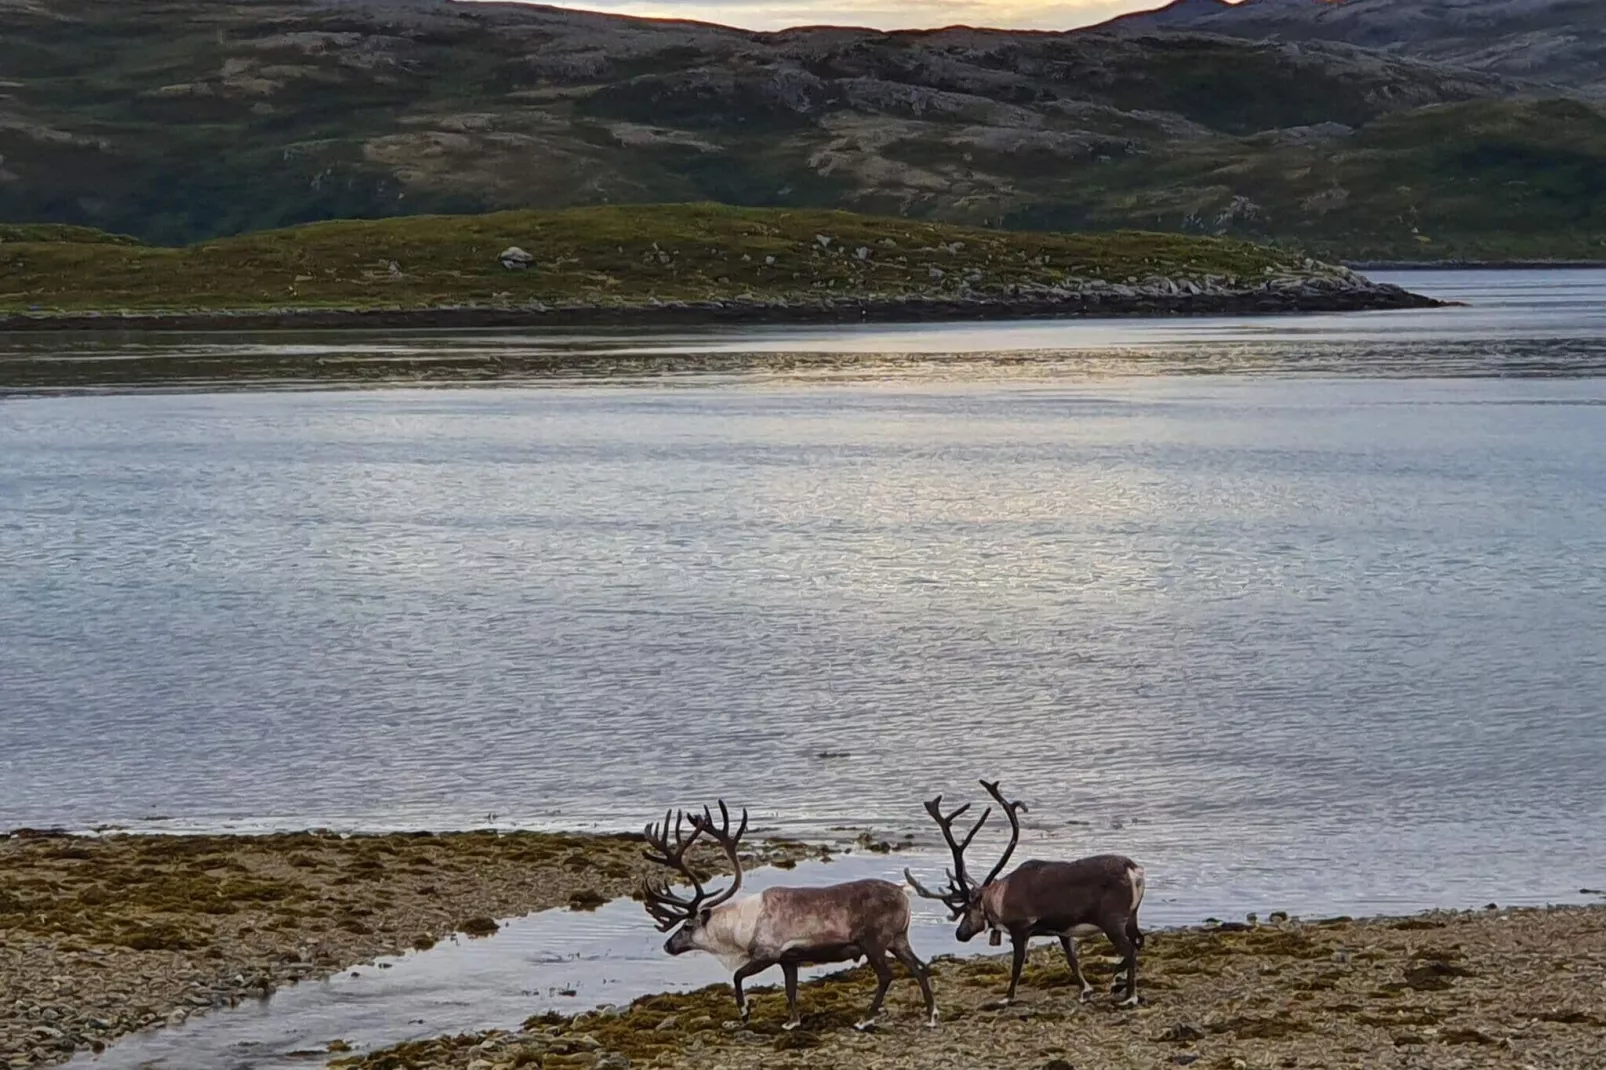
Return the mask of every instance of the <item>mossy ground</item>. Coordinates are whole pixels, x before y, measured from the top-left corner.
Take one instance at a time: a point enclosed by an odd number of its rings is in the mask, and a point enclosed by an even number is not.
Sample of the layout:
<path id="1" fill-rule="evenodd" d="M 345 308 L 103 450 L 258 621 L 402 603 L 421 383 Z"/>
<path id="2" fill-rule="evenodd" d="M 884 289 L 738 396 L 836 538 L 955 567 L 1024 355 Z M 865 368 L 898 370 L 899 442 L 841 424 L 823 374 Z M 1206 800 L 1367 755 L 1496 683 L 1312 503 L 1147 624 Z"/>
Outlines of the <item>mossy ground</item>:
<path id="1" fill-rule="evenodd" d="M 486 832 L 348 837 L 308 833 L 245 837 L 179 836 L 40 837 L 25 834 L 0 841 L 0 932 L 58 938 L 86 945 L 152 950 L 207 950 L 228 918 L 248 913 L 258 926 L 314 932 L 333 928 L 362 933 L 400 897 L 431 898 L 473 877 L 484 867 L 532 866 L 567 873 L 568 896 L 628 893 L 644 871 L 634 839 Z M 388 931 L 392 938 L 439 937 L 482 921 L 466 918 L 419 933 Z"/>
<path id="2" fill-rule="evenodd" d="M 251 997 L 288 981 L 318 977 L 380 955 L 425 948 L 456 932 L 472 936 L 494 933 L 498 920 L 556 906 L 590 910 L 598 900 L 634 894 L 654 867 L 642 858 L 640 837 L 482 832 L 345 836 L 315 832 L 260 836 L 68 836 L 20 833 L 0 839 L 0 993 L 0 1065 L 43 1064 L 194 1008 L 196 992 L 219 1004 Z M 790 859 L 813 853 L 807 847 L 755 845 L 756 857 Z M 722 867 L 719 853 L 699 849 L 695 865 L 711 873 Z"/>
<path id="3" fill-rule="evenodd" d="M 817 300 L 823 296 L 1002 294 L 1022 285 L 1057 285 L 1069 279 L 1138 280 L 1151 277 L 1263 280 L 1268 273 L 1301 271 L 1302 256 L 1237 241 L 1136 232 L 1089 235 L 1009 232 L 828 211 L 749 209 L 693 204 L 503 212 L 476 216 L 431 216 L 319 223 L 170 248 L 50 233 L 0 243 L 0 311 L 168 311 L 345 308 L 521 307 L 533 302 L 626 307 L 661 301 L 724 299 Z M 527 270 L 507 270 L 497 257 L 514 245 L 536 258 Z"/>
<path id="4" fill-rule="evenodd" d="M 1092 953 L 1103 941 L 1084 941 L 1084 968 L 1101 995 L 1081 1005 L 1057 947 L 1045 946 L 1031 956 L 1017 1005 L 998 1006 L 1009 972 L 1004 958 L 944 959 L 933 964 L 942 1024 L 936 1031 L 924 1028 L 916 986 L 900 974 L 879 1030 L 865 1036 L 849 1029 L 868 1004 L 874 979 L 867 968 L 847 970 L 802 986 L 803 1029 L 786 1033 L 784 1000 L 776 989 L 753 989 L 751 1023 L 741 1028 L 727 985 L 640 999 L 624 1010 L 532 1018 L 518 1031 L 439 1038 L 354 1057 L 337 1064 L 367 1070 L 480 1067 L 748 1067 L 796 1066 L 899 1070 L 940 1065 L 971 1067 L 1153 1067 L 1193 1064 L 1214 1068 L 1299 1067 L 1599 1067 L 1606 1056 L 1606 1035 L 1594 1027 L 1606 1003 L 1606 908 L 1435 915 L 1423 918 L 1211 928 L 1152 933 L 1142 959 L 1143 1007 L 1123 1010 L 1107 995 L 1114 961 Z"/>

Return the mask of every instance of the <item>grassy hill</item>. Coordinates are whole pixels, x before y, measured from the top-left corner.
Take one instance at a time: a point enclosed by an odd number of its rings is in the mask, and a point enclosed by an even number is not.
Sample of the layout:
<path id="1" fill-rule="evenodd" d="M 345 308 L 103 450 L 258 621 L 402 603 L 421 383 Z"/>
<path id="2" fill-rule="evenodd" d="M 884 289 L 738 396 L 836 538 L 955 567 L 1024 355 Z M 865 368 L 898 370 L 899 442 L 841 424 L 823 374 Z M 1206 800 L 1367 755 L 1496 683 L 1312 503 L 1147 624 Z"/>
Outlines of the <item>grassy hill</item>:
<path id="1" fill-rule="evenodd" d="M 1265 136 L 1233 140 L 1205 140 L 1179 146 L 1160 159 L 1123 164 L 1081 189 L 1031 206 L 1007 219 L 1011 225 L 1087 228 L 1133 225 L 1291 242 L 1328 258 L 1504 260 L 1561 258 L 1606 259 L 1606 111 L 1588 102 L 1561 100 L 1472 102 L 1419 109 L 1379 120 L 1349 134 L 1314 134 L 1307 140 Z"/>
<path id="2" fill-rule="evenodd" d="M 443 0 L 0 0 L 0 222 L 77 224 L 174 245 L 308 221 L 627 203 L 712 201 L 749 206 L 836 208 L 982 226 L 1168 230 L 1283 242 L 1331 256 L 1600 256 L 1602 196 L 1592 177 L 1606 165 L 1601 109 L 1506 75 L 1331 43 L 1290 45 L 1191 34 L 1118 32 L 1036 33 L 956 29 L 899 33 L 823 28 L 760 34 L 695 23 L 638 20 L 525 5 L 447 3 Z"/>
<path id="3" fill-rule="evenodd" d="M 0 312 L 41 311 L 421 308 L 466 305 L 519 308 L 536 303 L 628 307 L 664 301 L 727 299 L 813 301 L 832 295 L 863 297 L 994 295 L 1093 279 L 1117 285 L 1157 278 L 1209 279 L 1236 286 L 1258 286 L 1269 276 L 1309 276 L 1312 266 L 1291 254 L 1231 240 L 1142 233 L 1087 235 L 1005 232 L 829 211 L 741 209 L 707 204 L 508 212 L 479 216 L 431 216 L 319 223 L 229 237 L 172 249 L 71 230 L 0 243 Z M 509 269 L 500 258 L 513 246 L 531 255 L 529 266 Z"/>

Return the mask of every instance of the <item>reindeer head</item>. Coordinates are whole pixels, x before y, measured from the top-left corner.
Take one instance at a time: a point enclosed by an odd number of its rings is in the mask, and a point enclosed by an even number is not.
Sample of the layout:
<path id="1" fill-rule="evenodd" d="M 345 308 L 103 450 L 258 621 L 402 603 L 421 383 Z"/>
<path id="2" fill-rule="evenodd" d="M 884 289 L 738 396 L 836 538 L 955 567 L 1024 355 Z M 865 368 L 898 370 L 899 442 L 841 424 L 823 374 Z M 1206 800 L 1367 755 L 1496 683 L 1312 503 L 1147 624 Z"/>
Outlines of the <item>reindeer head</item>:
<path id="1" fill-rule="evenodd" d="M 1009 802 L 1000 793 L 998 783 L 982 780 L 981 784 L 1004 810 L 1010 820 L 1012 831 L 1009 844 L 987 877 L 977 885 L 968 875 L 963 854 L 990 815 L 991 808 L 986 809 L 962 841 L 955 840 L 952 823 L 969 810 L 970 804 L 965 804 L 946 816 L 942 815 L 940 795 L 924 804 L 927 811 L 938 824 L 954 858 L 954 867 L 947 872 L 948 887 L 940 892 L 931 891 L 919 883 L 909 870 L 905 869 L 906 879 L 918 895 L 943 902 L 950 909 L 951 919 L 960 922 L 955 934 L 961 942 L 966 942 L 991 927 L 984 901 L 985 890 L 996 881 L 1017 845 L 1020 831 L 1017 814 L 1027 809 L 1023 802 Z"/>
<path id="2" fill-rule="evenodd" d="M 667 812 L 661 826 L 649 824 L 644 831 L 644 837 L 653 850 L 642 852 L 648 860 L 670 867 L 688 880 L 695 891 L 690 898 L 683 898 L 669 891 L 667 885 L 647 884 L 644 889 L 646 909 L 661 932 L 676 930 L 664 946 L 669 955 L 678 955 L 697 948 L 699 935 L 711 917 L 713 910 L 733 897 L 740 887 L 743 878 L 737 847 L 748 826 L 748 814 L 744 808 L 737 832 L 731 834 L 729 812 L 723 801 L 718 801 L 722 822 L 716 827 L 711 811 L 705 805 L 703 815 L 675 811 L 674 842 L 670 842 L 670 816 Z M 685 860 L 686 853 L 704 833 L 725 851 L 734 871 L 734 880 L 728 888 L 711 896 Z M 690 836 L 684 834 L 684 827 L 689 824 Z"/>

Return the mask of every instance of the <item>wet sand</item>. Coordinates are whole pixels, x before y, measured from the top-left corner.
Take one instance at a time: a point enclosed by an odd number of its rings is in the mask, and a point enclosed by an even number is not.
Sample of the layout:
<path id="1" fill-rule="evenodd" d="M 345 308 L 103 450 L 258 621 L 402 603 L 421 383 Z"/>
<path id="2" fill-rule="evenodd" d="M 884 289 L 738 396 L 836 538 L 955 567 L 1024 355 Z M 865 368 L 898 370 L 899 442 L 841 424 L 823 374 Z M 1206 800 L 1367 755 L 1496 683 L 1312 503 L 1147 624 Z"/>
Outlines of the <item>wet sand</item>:
<path id="1" fill-rule="evenodd" d="M 1273 921 L 1152 933 L 1141 960 L 1139 1008 L 1120 1008 L 1108 991 L 1113 962 L 1102 939 L 1082 941 L 1083 966 L 1100 993 L 1090 1003 L 1080 1003 L 1058 947 L 1046 946 L 1032 956 L 1017 1003 L 998 1006 L 1007 982 L 1007 958 L 939 961 L 933 974 L 943 1022 L 926 1029 L 915 985 L 900 975 L 876 1032 L 862 1035 L 848 1028 L 866 1005 L 874 982 L 865 968 L 803 986 L 804 1028 L 784 1033 L 784 999 L 774 990 L 756 990 L 752 1023 L 739 1029 L 727 986 L 639 1000 L 620 1012 L 531 1019 L 521 1031 L 442 1038 L 336 1062 L 359 1070 L 544 1068 L 750 1070 L 762 1067 L 850 1067 L 858 1070 L 1001 1067 L 1052 1070 L 1189 1066 L 1226 1070 L 1279 1067 L 1426 1068 L 1524 1067 L 1539 1070 L 1594 1070 L 1606 1064 L 1606 908 L 1579 907 L 1548 910 L 1494 910 L 1361 920 Z"/>
<path id="2" fill-rule="evenodd" d="M 609 899 L 633 894 L 653 867 L 642 858 L 640 837 L 485 832 L 343 836 L 315 832 L 260 836 L 70 836 L 22 832 L 0 839 L 0 1066 L 12 1070 L 64 1061 L 78 1050 L 99 1050 L 118 1036 L 149 1026 L 175 1024 L 193 1013 L 262 996 L 285 983 L 318 978 L 378 957 L 426 947 L 453 933 L 484 934 L 495 931 L 496 921 L 550 908 L 592 909 Z M 801 845 L 767 844 L 754 850 L 755 861 L 782 861 L 815 852 Z M 722 859 L 704 851 L 697 865 L 716 872 Z"/>

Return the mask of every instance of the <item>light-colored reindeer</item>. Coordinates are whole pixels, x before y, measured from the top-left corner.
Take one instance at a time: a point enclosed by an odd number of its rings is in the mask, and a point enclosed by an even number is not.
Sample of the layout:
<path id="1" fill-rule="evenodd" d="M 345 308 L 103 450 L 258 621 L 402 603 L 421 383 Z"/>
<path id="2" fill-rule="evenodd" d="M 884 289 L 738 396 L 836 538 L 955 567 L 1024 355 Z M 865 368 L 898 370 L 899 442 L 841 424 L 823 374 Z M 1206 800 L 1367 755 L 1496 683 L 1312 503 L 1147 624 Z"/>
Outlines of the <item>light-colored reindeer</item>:
<path id="1" fill-rule="evenodd" d="M 673 894 L 666 887 L 649 885 L 645 890 L 646 908 L 662 932 L 676 930 L 663 946 L 671 956 L 696 949 L 712 954 L 733 971 L 733 993 L 743 1022 L 750 1016 L 742 981 L 778 964 L 783 971 L 789 1016 L 785 1029 L 795 1029 L 801 1022 L 797 1001 L 798 967 L 867 959 L 879 980 L 873 1001 L 856 1029 L 869 1029 L 878 1016 L 893 975 L 888 955 L 903 964 L 921 985 L 929 1025 L 936 1026 L 937 1013 L 927 968 L 915 955 L 907 939 L 912 912 L 906 890 L 891 881 L 867 879 L 820 887 L 772 888 L 735 900 L 743 878 L 738 846 L 749 822 L 744 809 L 738 830 L 731 834 L 729 809 L 720 800 L 721 823 L 717 826 L 706 805 L 701 815 L 676 812 L 672 843 L 667 812 L 662 826 L 648 824 L 644 836 L 654 851 L 644 852 L 647 858 L 679 872 L 694 888 L 689 899 Z M 685 860 L 686 851 L 704 834 L 723 849 L 735 873 L 731 886 L 710 896 Z M 690 836 L 684 835 L 683 825 L 690 824 Z"/>
<path id="2" fill-rule="evenodd" d="M 999 930 L 1009 933 L 1014 957 L 1006 1004 L 1014 999 L 1031 936 L 1057 936 L 1085 1002 L 1094 992 L 1080 969 L 1074 938 L 1103 932 L 1122 957 L 1126 978 L 1123 1006 L 1137 1005 L 1136 980 L 1137 953 L 1144 941 L 1136 919 L 1145 889 L 1144 868 L 1125 856 L 1105 854 L 1068 862 L 1028 860 L 1006 877 L 998 878 L 1018 843 L 1020 830 L 1017 813 L 1027 810 L 1023 802 L 1009 802 L 1001 795 L 997 782 L 981 784 L 1006 812 L 1012 829 L 1009 845 L 986 878 L 977 885 L 967 874 L 963 853 L 992 812 L 989 807 L 961 842 L 954 839 L 952 823 L 969 809 L 969 803 L 943 816 L 940 795 L 923 805 L 940 828 L 955 860 L 945 892 L 928 891 L 906 868 L 905 878 L 920 896 L 943 901 L 959 924 L 955 936 L 964 943 L 985 930 L 991 930 L 991 943 L 1000 943 Z"/>

